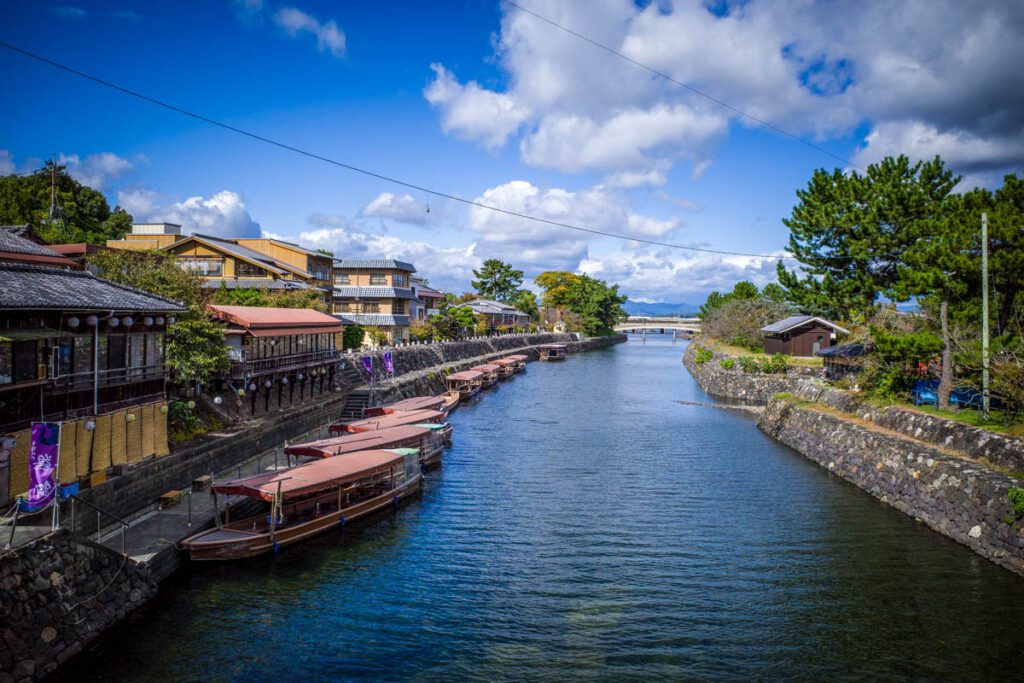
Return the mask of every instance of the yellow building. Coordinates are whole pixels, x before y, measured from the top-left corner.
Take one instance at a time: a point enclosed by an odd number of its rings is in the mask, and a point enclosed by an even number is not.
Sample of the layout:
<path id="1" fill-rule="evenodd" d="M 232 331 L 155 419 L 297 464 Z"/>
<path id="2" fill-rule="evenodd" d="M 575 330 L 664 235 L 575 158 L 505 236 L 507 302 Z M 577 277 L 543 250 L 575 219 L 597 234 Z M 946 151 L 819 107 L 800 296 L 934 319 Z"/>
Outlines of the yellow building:
<path id="1" fill-rule="evenodd" d="M 205 235 L 180 236 L 180 227 L 172 224 L 136 224 L 124 240 L 109 240 L 106 246 L 116 249 L 141 250 L 159 250 L 175 255 L 181 267 L 202 277 L 204 288 L 230 288 L 283 290 L 315 288 L 321 291 L 325 302 L 330 304 L 333 258 L 290 243 L 268 238 L 222 238 Z"/>
<path id="2" fill-rule="evenodd" d="M 410 315 L 417 296 L 413 288 L 412 275 L 416 270 L 412 264 L 391 259 L 339 259 L 334 261 L 334 315 L 346 324 L 381 328 L 388 336 L 389 342 L 408 341 Z"/>

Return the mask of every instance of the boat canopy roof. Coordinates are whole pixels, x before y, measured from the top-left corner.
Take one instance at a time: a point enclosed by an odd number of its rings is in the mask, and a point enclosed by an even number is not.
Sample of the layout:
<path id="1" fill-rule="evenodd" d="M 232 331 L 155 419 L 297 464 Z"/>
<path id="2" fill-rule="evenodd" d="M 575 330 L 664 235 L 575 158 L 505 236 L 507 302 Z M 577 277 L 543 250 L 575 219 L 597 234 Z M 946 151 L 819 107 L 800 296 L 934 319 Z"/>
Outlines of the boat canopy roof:
<path id="1" fill-rule="evenodd" d="M 429 422 L 444 422 L 445 413 L 434 410 L 417 410 L 413 411 L 403 411 L 376 417 L 367 418 L 343 425 L 342 429 L 349 432 L 362 432 L 379 430 L 391 427 Z"/>
<path id="2" fill-rule="evenodd" d="M 436 409 L 443 405 L 445 398 L 444 396 L 418 396 L 399 401 L 383 406 L 384 412 L 389 413 L 400 411 L 407 411 L 425 409 Z"/>
<path id="3" fill-rule="evenodd" d="M 474 366 L 471 370 L 483 372 L 484 373 L 493 372 L 501 368 L 498 364 L 489 363 L 487 364 L 483 364 L 476 366 Z"/>
<path id="4" fill-rule="evenodd" d="M 507 359 L 519 362 L 526 361 L 530 358 L 526 355 L 522 354 L 515 354 L 507 357 Z"/>
<path id="5" fill-rule="evenodd" d="M 232 495 L 242 495 L 251 498 L 272 501 L 280 486 L 281 496 L 286 499 L 298 497 L 337 486 L 388 471 L 394 466 L 404 466 L 405 453 L 398 450 L 365 450 L 340 458 L 327 458 L 290 468 L 230 481 L 214 486 L 215 492 Z"/>
<path id="6" fill-rule="evenodd" d="M 290 455 L 319 457 L 329 457 L 367 450 L 395 447 L 402 443 L 427 435 L 431 432 L 422 425 L 402 425 L 392 427 L 288 446 L 283 450 Z M 432 427 L 440 427 L 440 425 L 428 425 Z"/>
<path id="7" fill-rule="evenodd" d="M 468 370 L 466 371 L 457 372 L 447 376 L 447 380 L 469 381 L 477 379 L 483 376 L 483 373 L 475 370 Z"/>
<path id="8" fill-rule="evenodd" d="M 538 348 L 543 349 L 566 349 L 567 347 L 565 344 L 554 343 L 550 344 L 543 344 L 538 346 Z"/>
<path id="9" fill-rule="evenodd" d="M 503 358 L 492 361 L 492 364 L 501 366 L 505 366 L 512 365 L 518 362 L 515 358 L 507 357 L 508 358 Z"/>

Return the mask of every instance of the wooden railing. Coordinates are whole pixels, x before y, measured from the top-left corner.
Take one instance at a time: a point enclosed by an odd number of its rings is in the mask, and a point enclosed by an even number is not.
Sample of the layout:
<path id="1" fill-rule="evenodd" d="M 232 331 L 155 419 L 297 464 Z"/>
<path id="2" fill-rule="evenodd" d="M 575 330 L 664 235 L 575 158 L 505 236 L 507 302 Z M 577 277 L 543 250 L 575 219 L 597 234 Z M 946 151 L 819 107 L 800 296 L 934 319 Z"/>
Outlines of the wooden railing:
<path id="1" fill-rule="evenodd" d="M 236 378 L 280 372 L 288 372 L 294 370 L 301 370 L 308 367 L 336 361 L 340 358 L 339 351 L 335 350 L 328 350 L 260 359 L 237 361 L 232 363 L 231 376 Z"/>

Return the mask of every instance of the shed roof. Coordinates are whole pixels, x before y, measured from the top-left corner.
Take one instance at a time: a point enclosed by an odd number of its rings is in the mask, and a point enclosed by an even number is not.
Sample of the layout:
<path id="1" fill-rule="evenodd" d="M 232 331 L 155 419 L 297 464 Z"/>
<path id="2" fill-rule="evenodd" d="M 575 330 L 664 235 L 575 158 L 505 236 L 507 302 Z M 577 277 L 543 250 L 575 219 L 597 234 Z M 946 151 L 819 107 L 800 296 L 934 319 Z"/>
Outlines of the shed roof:
<path id="1" fill-rule="evenodd" d="M 24 264 L 0 263 L 0 309 L 55 309 L 71 311 L 179 312 L 185 310 L 183 305 L 175 301 L 130 287 L 110 282 L 96 277 L 91 272 Z"/>
<path id="2" fill-rule="evenodd" d="M 287 330 L 288 334 L 306 334 L 342 331 L 342 327 L 335 317 L 310 309 L 215 305 L 209 305 L 208 309 L 216 317 L 244 328 L 255 334 L 260 330 L 273 330 L 278 331 Z"/>
<path id="3" fill-rule="evenodd" d="M 811 322 L 816 322 L 824 326 L 831 328 L 838 333 L 849 334 L 849 331 L 834 323 L 818 316 L 804 315 L 791 316 L 775 322 L 760 329 L 760 331 L 772 334 L 778 334 L 786 332 Z"/>
<path id="4" fill-rule="evenodd" d="M 351 269 L 355 270 L 362 269 L 388 269 L 401 270 L 409 272 L 416 272 L 415 267 L 410 263 L 392 259 L 335 259 L 335 269 L 340 270 Z"/>
<path id="5" fill-rule="evenodd" d="M 220 493 L 241 495 L 271 501 L 279 489 L 284 498 L 290 498 L 311 493 L 365 477 L 388 469 L 404 462 L 404 454 L 391 450 L 364 450 L 338 458 L 326 458 L 287 469 L 234 480 L 217 485 L 213 488 Z"/>

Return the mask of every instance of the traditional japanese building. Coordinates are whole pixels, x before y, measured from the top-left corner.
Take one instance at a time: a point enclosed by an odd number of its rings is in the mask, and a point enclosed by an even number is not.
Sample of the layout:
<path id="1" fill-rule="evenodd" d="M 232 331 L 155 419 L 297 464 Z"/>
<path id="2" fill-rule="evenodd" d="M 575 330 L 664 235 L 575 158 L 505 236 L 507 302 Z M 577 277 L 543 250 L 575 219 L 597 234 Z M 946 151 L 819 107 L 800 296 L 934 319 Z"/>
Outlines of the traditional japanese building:
<path id="1" fill-rule="evenodd" d="M 309 309 L 210 305 L 208 309 L 213 317 L 226 323 L 226 338 L 231 366 L 222 381 L 229 394 L 236 397 L 235 407 L 252 414 L 313 400 L 332 390 L 342 342 L 343 326 L 335 317 Z"/>
<path id="2" fill-rule="evenodd" d="M 812 357 L 820 350 L 829 348 L 833 343 L 836 334 L 849 334 L 849 331 L 821 317 L 806 315 L 786 317 L 760 329 L 764 336 L 764 352 L 770 354 L 780 353 L 800 357 Z"/>
<path id="3" fill-rule="evenodd" d="M 407 341 L 411 316 L 417 297 L 412 284 L 412 274 L 417 272 L 412 264 L 392 259 L 337 259 L 334 266 L 334 316 L 346 324 L 380 328 L 387 336 L 389 342 Z"/>
<path id="4" fill-rule="evenodd" d="M 482 299 L 477 299 L 462 304 L 473 310 L 476 314 L 484 316 L 489 329 L 495 329 L 505 327 L 512 327 L 522 329 L 527 328 L 529 323 L 529 315 L 520 311 L 513 306 L 492 300 Z"/>

